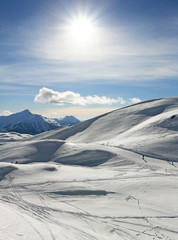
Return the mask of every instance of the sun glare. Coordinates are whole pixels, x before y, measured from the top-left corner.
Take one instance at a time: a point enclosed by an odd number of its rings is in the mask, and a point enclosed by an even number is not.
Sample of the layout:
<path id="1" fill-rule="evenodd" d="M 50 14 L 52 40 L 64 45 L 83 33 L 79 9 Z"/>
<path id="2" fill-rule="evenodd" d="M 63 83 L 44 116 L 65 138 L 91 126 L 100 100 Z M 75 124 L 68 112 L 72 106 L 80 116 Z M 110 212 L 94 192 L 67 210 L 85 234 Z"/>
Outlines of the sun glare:
<path id="1" fill-rule="evenodd" d="M 91 20 L 84 17 L 81 17 L 76 19 L 72 21 L 71 21 L 69 29 L 70 29 L 71 37 L 77 41 L 80 42 L 87 42 L 91 40 L 94 36 L 94 24 Z"/>

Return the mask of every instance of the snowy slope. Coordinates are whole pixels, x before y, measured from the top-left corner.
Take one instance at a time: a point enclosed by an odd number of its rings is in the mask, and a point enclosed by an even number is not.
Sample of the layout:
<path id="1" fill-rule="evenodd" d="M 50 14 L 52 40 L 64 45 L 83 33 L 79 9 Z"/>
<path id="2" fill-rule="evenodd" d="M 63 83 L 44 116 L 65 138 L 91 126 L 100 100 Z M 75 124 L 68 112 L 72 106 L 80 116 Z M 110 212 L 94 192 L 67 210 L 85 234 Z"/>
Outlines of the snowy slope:
<path id="1" fill-rule="evenodd" d="M 81 123 L 66 129 L 59 129 L 33 136 L 22 137 L 1 133 L 0 138 L 0 210 L 1 214 L 0 223 L 1 228 L 0 239 L 13 240 L 25 239 L 46 240 L 156 240 L 164 239 L 169 240 L 178 240 L 178 188 L 177 184 L 178 178 L 177 147 L 178 117 L 178 98 L 168 98 L 149 101 L 124 108 Z M 164 150 L 167 154 L 169 160 L 165 160 Z M 144 158 L 141 157 L 144 152 Z"/>
<path id="2" fill-rule="evenodd" d="M 66 140 L 67 142 L 78 143 L 88 143 L 92 142 L 108 145 L 117 146 L 134 151 L 138 153 L 166 160 L 168 158 L 173 161 L 177 161 L 178 151 L 178 98 L 168 98 L 166 99 L 157 99 L 144 102 L 120 109 L 93 119 L 85 121 L 74 127 L 49 133 L 49 135 L 44 135 L 44 138 L 59 139 Z M 43 134 L 39 137 L 43 138 Z"/>
<path id="3" fill-rule="evenodd" d="M 119 146 L 124 148 L 133 150 L 145 155 L 154 156 L 163 159 L 169 158 L 171 160 L 178 161 L 178 146 L 177 148 L 178 140 L 178 98 L 171 98 L 167 99 L 162 99 L 150 101 L 142 103 L 132 106 L 118 110 L 101 118 L 96 121 L 88 128 L 84 131 L 70 138 L 72 142 L 88 142 L 92 141 L 115 146 Z M 98 134 L 104 130 L 104 134 Z"/>

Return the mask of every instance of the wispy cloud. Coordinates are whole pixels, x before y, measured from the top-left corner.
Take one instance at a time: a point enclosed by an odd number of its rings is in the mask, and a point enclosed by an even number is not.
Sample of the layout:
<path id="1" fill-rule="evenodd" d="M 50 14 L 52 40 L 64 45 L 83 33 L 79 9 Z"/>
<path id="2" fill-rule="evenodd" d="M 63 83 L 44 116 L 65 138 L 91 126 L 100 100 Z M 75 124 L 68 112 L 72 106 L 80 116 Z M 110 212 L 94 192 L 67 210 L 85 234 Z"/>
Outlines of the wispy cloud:
<path id="1" fill-rule="evenodd" d="M 73 82 L 77 83 L 84 82 L 90 82 L 94 81 L 99 83 L 104 82 L 109 84 L 113 83 L 117 84 L 122 83 L 134 82 L 139 84 L 146 81 L 152 81 L 168 79 L 176 79 L 178 76 L 178 57 L 169 55 L 161 56 L 128 56 L 115 56 L 109 57 L 100 61 L 95 60 L 91 61 L 87 61 L 81 62 L 76 60 L 74 61 L 63 61 L 48 59 L 45 60 L 41 58 L 37 59 L 31 59 L 28 63 L 20 62 L 17 64 L 11 64 L 2 69 L 1 74 L 1 83 L 7 83 L 26 84 L 24 83 L 35 85 L 47 85 L 50 83 L 56 83 Z"/>
<path id="2" fill-rule="evenodd" d="M 0 73 L 2 77 L 1 82 L 11 82 L 20 83 L 29 82 L 35 85 L 60 82 L 100 81 L 101 82 L 105 81 L 108 83 L 113 82 L 117 83 L 129 81 L 136 82 L 152 81 L 169 78 L 178 78 L 178 51 L 177 38 L 168 35 L 159 37 L 159 39 L 147 35 L 136 27 L 133 29 L 129 26 L 119 24 L 116 26 L 101 26 L 97 28 L 95 35 L 94 41 L 87 45 L 76 44 L 72 38 L 62 28 L 58 21 L 51 23 L 51 25 L 42 30 L 36 27 L 32 33 L 30 28 L 21 27 L 21 38 L 16 40 L 14 45 L 17 46 L 20 40 L 21 47 L 15 47 L 10 54 L 11 58 L 17 59 L 13 62 L 8 62 L 4 65 L 0 66 Z"/>
<path id="3" fill-rule="evenodd" d="M 12 112 L 8 110 L 3 110 L 5 111 L 0 112 L 0 116 L 7 116 L 13 114 Z"/>
<path id="4" fill-rule="evenodd" d="M 37 23 L 33 30 L 23 23 L 16 37 L 17 38 L 9 55 L 9 56 L 16 60 L 12 63 L 6 62 L 6 65 L 0 66 L 0 73 L 2 77 L 1 81 L 21 83 L 26 82 L 33 82 L 33 84 L 38 84 L 52 82 L 79 82 L 84 80 L 89 81 L 99 81 L 108 80 L 117 83 L 125 81 L 148 81 L 157 80 L 168 78 L 174 78 L 178 77 L 178 51 L 177 38 L 169 34 L 160 35 L 159 39 L 150 34 L 149 31 L 144 31 L 141 23 L 129 26 L 125 23 L 118 22 L 117 27 L 114 23 L 110 26 L 102 24 L 102 19 L 98 19 L 93 41 L 85 45 L 77 44 L 67 32 L 59 19 L 55 19 L 42 29 Z M 149 30 L 152 31 L 153 25 Z M 7 39 L 7 45 L 10 40 Z M 169 22 L 169 29 L 171 25 Z M 19 42 L 21 43 L 19 48 Z"/>
<path id="5" fill-rule="evenodd" d="M 142 100 L 138 98 L 134 97 L 129 99 L 132 104 L 133 102 L 133 104 L 141 102 Z"/>
<path id="6" fill-rule="evenodd" d="M 83 106 L 91 104 L 99 104 L 104 105 L 116 103 L 123 104 L 125 103 L 125 100 L 123 98 L 119 97 L 115 99 L 116 98 L 109 98 L 105 96 L 100 97 L 96 95 L 92 96 L 88 96 L 84 97 L 77 93 L 70 91 L 62 92 L 54 91 L 51 89 L 49 89 L 44 87 L 40 89 L 38 94 L 35 96 L 34 100 L 35 102 L 48 103 L 53 103 L 61 105 L 69 104 L 74 105 L 79 105 Z"/>

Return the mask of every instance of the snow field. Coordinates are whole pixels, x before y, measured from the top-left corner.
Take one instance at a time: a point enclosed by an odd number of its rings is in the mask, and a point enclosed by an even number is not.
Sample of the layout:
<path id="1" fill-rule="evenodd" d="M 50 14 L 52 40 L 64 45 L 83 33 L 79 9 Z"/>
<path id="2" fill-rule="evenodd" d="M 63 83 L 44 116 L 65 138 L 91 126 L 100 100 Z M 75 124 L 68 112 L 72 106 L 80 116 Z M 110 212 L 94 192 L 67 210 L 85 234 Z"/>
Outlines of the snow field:
<path id="1" fill-rule="evenodd" d="M 178 98 L 149 101 L 124 108 L 82 123 L 74 127 L 45 133 L 32 137 L 15 136 L 14 134 L 1 135 L 0 152 L 0 239 L 13 240 L 25 239 L 46 240 L 158 240 L 178 240 L 178 188 L 177 184 L 178 178 L 177 120 Z M 176 115 L 173 119 L 169 117 Z"/>

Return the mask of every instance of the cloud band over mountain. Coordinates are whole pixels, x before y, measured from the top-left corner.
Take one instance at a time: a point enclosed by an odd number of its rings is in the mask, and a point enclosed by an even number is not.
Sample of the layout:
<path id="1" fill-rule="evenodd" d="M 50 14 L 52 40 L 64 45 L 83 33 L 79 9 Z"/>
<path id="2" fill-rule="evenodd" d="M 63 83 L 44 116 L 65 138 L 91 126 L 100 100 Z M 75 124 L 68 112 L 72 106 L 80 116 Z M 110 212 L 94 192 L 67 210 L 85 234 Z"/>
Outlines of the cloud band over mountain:
<path id="1" fill-rule="evenodd" d="M 53 103 L 61 105 L 69 104 L 74 105 L 79 105 L 83 106 L 91 104 L 104 104 L 102 105 L 117 103 L 121 104 L 125 104 L 127 102 L 121 97 L 115 98 L 111 98 L 104 96 L 100 97 L 96 95 L 92 96 L 88 96 L 84 97 L 77 93 L 70 91 L 60 92 L 49 89 L 45 87 L 44 87 L 40 89 L 38 94 L 35 96 L 34 100 L 35 102 L 48 103 Z M 131 103 L 134 103 L 142 101 L 141 100 L 137 98 L 130 98 Z"/>

